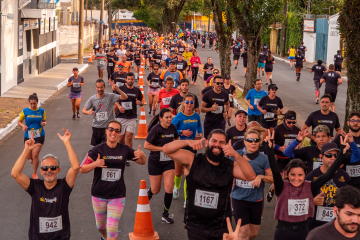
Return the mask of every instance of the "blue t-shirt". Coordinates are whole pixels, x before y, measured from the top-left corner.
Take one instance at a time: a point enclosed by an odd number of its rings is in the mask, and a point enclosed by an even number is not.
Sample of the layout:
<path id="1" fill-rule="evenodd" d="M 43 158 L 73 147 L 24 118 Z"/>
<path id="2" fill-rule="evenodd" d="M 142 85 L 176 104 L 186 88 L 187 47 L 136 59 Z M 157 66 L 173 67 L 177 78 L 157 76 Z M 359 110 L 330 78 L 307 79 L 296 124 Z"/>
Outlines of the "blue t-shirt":
<path id="1" fill-rule="evenodd" d="M 43 108 L 39 108 L 35 111 L 29 108 L 25 108 L 21 113 L 19 119 L 21 121 L 25 120 L 25 124 L 28 128 L 26 132 L 25 130 L 24 137 L 29 138 L 31 138 L 31 133 L 33 130 L 34 134 L 34 138 L 36 138 L 41 136 L 45 136 L 45 132 L 42 126 L 41 125 L 42 121 L 46 121 L 46 114 L 44 109 Z"/>
<path id="2" fill-rule="evenodd" d="M 111 38 L 111 44 L 115 44 L 115 43 L 117 39 L 115 38 Z"/>
<path id="3" fill-rule="evenodd" d="M 237 179 L 235 179 L 235 183 L 233 189 L 231 193 L 232 198 L 239 200 L 243 200 L 251 202 L 258 202 L 262 200 L 263 199 L 264 189 L 264 182 L 261 182 L 260 187 L 256 188 L 257 187 L 251 188 L 251 181 L 245 181 Z M 253 160 L 249 161 L 249 163 L 253 169 L 256 175 L 264 175 L 265 171 L 265 170 L 270 169 L 269 161 L 267 155 L 263 154 L 264 153 L 259 153 L 258 157 Z M 241 150 L 237 150 L 237 151 L 241 156 L 244 154 L 245 148 Z M 235 159 L 231 157 L 230 159 L 234 161 L 235 161 Z"/>
<path id="4" fill-rule="evenodd" d="M 252 109 L 248 108 L 248 115 L 253 115 L 258 116 L 262 114 L 257 108 L 257 105 L 262 97 L 268 95 L 266 91 L 262 89 L 261 91 L 256 91 L 255 88 L 252 88 L 247 94 L 245 99 L 248 100 L 250 100 L 250 104 L 254 107 L 254 110 L 250 110 Z"/>
<path id="5" fill-rule="evenodd" d="M 202 128 L 200 116 L 199 114 L 195 112 L 191 115 L 187 115 L 182 112 L 180 112 L 172 119 L 172 123 L 176 128 L 181 140 L 184 140 L 189 139 L 194 140 L 196 135 L 196 133 L 203 133 Z M 188 130 L 188 129 L 194 133 L 189 137 L 185 137 L 187 136 L 180 135 L 180 130 Z"/>

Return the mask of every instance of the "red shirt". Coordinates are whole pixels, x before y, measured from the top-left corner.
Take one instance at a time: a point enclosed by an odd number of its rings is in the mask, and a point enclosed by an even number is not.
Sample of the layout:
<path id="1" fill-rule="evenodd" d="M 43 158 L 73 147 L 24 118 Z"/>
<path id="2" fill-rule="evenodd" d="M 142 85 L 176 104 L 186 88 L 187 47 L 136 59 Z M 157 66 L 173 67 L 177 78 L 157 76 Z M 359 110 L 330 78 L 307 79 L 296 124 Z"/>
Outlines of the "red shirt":
<path id="1" fill-rule="evenodd" d="M 160 109 L 161 110 L 163 108 L 169 108 L 170 102 L 172 97 L 179 93 L 180 93 L 177 89 L 171 88 L 173 89 L 169 92 L 166 92 L 165 89 L 160 90 L 159 93 L 158 102 L 161 102 Z M 174 115 L 175 113 L 175 108 L 173 113 Z"/>

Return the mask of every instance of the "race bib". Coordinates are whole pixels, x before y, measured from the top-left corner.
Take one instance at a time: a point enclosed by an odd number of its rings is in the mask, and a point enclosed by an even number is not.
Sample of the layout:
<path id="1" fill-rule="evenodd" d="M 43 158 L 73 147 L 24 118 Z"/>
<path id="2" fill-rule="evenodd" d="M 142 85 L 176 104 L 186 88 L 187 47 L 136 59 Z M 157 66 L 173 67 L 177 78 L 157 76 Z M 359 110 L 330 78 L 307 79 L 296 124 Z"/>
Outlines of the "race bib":
<path id="1" fill-rule="evenodd" d="M 183 65 L 182 64 L 178 64 L 180 65 L 177 65 L 177 69 L 183 69 Z"/>
<path id="2" fill-rule="evenodd" d="M 273 112 L 268 112 L 264 115 L 264 119 L 273 119 L 275 115 Z"/>
<path id="3" fill-rule="evenodd" d="M 157 87 L 159 86 L 159 82 L 156 81 L 155 83 L 155 81 L 151 83 L 152 86 Z"/>
<path id="4" fill-rule="evenodd" d="M 233 100 L 233 99 L 232 96 L 231 98 L 232 94 L 229 94 L 229 101 L 232 102 Z"/>
<path id="5" fill-rule="evenodd" d="M 235 181 L 237 187 L 245 188 L 249 189 L 254 188 L 252 185 L 253 181 L 248 181 L 236 179 L 236 183 Z"/>
<path id="6" fill-rule="evenodd" d="M 80 87 L 80 83 L 73 83 L 72 87 L 76 88 Z"/>
<path id="7" fill-rule="evenodd" d="M 258 104 L 261 99 L 258 98 L 254 98 L 254 105 L 258 105 Z"/>
<path id="8" fill-rule="evenodd" d="M 305 199 L 288 199 L 288 215 L 291 216 L 300 216 L 308 214 L 309 204 L 309 199 L 307 198 Z"/>
<path id="9" fill-rule="evenodd" d="M 194 67 L 198 67 L 198 63 L 194 63 L 193 65 Z"/>
<path id="10" fill-rule="evenodd" d="M 360 175 L 360 165 L 347 165 L 346 167 L 346 171 L 349 175 L 351 177 L 359 177 Z"/>
<path id="11" fill-rule="evenodd" d="M 122 82 L 116 82 L 116 85 L 119 87 L 123 86 L 125 84 Z"/>
<path id="12" fill-rule="evenodd" d="M 99 64 L 102 65 L 104 65 L 105 62 L 102 60 L 100 60 Z"/>
<path id="13" fill-rule="evenodd" d="M 150 57 L 154 56 L 152 55 L 154 54 L 150 54 Z"/>
<path id="14" fill-rule="evenodd" d="M 39 232 L 42 233 L 49 233 L 59 231 L 63 229 L 62 226 L 62 216 L 59 216 L 57 217 L 50 218 L 46 217 L 39 217 Z"/>
<path id="15" fill-rule="evenodd" d="M 169 156 L 165 155 L 161 150 L 160 155 L 160 161 L 171 161 L 172 160 Z"/>
<path id="16" fill-rule="evenodd" d="M 333 207 L 329 207 L 317 206 L 316 219 L 318 221 L 323 221 L 327 222 L 331 221 L 335 218 L 335 214 L 333 212 Z"/>
<path id="17" fill-rule="evenodd" d="M 112 67 L 113 65 L 113 63 L 108 63 L 108 66 Z"/>
<path id="18" fill-rule="evenodd" d="M 219 197 L 219 193 L 210 192 L 208 191 L 204 191 L 196 189 L 194 205 L 200 207 L 204 208 L 217 209 L 218 199 Z"/>
<path id="19" fill-rule="evenodd" d="M 96 113 L 96 120 L 99 121 L 106 121 L 108 119 L 108 115 L 107 112 L 100 112 Z"/>
<path id="20" fill-rule="evenodd" d="M 160 60 L 156 60 L 157 63 L 160 63 Z"/>
<path id="21" fill-rule="evenodd" d="M 320 158 L 317 158 L 317 161 L 314 161 L 313 164 L 313 170 L 317 169 L 318 168 L 323 165 L 323 163 Z"/>
<path id="22" fill-rule="evenodd" d="M 122 107 L 126 108 L 124 109 L 127 110 L 132 110 L 133 109 L 132 106 L 132 102 L 121 102 Z"/>
<path id="23" fill-rule="evenodd" d="M 215 111 L 211 111 L 212 113 L 217 114 L 222 114 L 223 112 L 223 106 L 217 106 L 217 110 Z"/>
<path id="24" fill-rule="evenodd" d="M 162 99 L 163 105 L 169 105 L 172 97 L 166 97 L 168 98 L 164 98 Z"/>
<path id="25" fill-rule="evenodd" d="M 213 71 L 209 70 L 205 72 L 208 74 L 212 74 L 212 72 Z"/>
<path id="26" fill-rule="evenodd" d="M 33 132 L 34 134 L 34 138 L 36 138 L 40 137 L 40 130 L 39 129 L 36 129 L 32 130 L 28 130 L 28 138 L 31 138 L 32 134 Z"/>
<path id="27" fill-rule="evenodd" d="M 180 48 L 179 51 L 183 51 L 183 48 Z"/>
<path id="28" fill-rule="evenodd" d="M 289 146 L 290 144 L 294 139 L 285 139 L 284 144 L 284 146 Z"/>
<path id="29" fill-rule="evenodd" d="M 109 168 L 102 168 L 102 173 L 101 180 L 104 181 L 108 181 L 112 182 L 117 181 L 120 179 L 121 175 L 121 169 Z"/>

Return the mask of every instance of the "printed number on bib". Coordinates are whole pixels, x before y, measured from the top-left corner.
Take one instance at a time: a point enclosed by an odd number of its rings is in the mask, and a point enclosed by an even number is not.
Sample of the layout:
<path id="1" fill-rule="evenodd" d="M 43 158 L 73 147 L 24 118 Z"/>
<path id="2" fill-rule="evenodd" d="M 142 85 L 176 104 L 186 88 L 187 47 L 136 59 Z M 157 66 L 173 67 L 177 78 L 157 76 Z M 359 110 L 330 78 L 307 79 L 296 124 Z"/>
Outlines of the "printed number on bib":
<path id="1" fill-rule="evenodd" d="M 217 193 L 206 191 L 198 190 L 197 188 L 195 195 L 195 200 L 194 205 L 200 207 L 213 209 L 217 209 L 218 200 L 219 198 L 219 193 Z"/>
<path id="2" fill-rule="evenodd" d="M 96 117 L 97 121 L 106 121 L 108 119 L 108 115 L 107 112 L 98 112 L 97 114 L 96 112 Z"/>
<path id="3" fill-rule="evenodd" d="M 209 70 L 205 72 L 208 74 L 212 74 L 212 72 L 213 71 Z"/>
<path id="4" fill-rule="evenodd" d="M 254 105 L 258 105 L 258 104 L 261 99 L 258 98 L 254 98 Z"/>
<path id="5" fill-rule="evenodd" d="M 288 212 L 289 216 L 300 216 L 308 214 L 309 204 L 309 199 L 307 198 L 305 199 L 288 199 Z"/>
<path id="6" fill-rule="evenodd" d="M 318 168 L 323 165 L 323 161 L 322 163 L 321 159 L 317 158 L 317 161 L 314 161 L 313 164 L 313 170 L 314 170 Z"/>
<path id="7" fill-rule="evenodd" d="M 164 98 L 162 99 L 163 105 L 169 105 L 172 97 L 166 97 L 168 98 Z"/>
<path id="8" fill-rule="evenodd" d="M 58 216 L 58 217 L 51 218 L 45 217 L 40 217 L 39 220 L 39 232 L 42 233 L 49 233 L 59 231 L 63 229 L 62 226 L 62 216 Z"/>
<path id="9" fill-rule="evenodd" d="M 132 102 L 121 102 L 122 107 L 126 108 L 124 109 L 127 110 L 132 110 Z"/>
<path id="10" fill-rule="evenodd" d="M 198 67 L 198 64 L 196 63 L 193 64 L 194 67 Z"/>
<path id="11" fill-rule="evenodd" d="M 349 175 L 351 177 L 359 177 L 360 175 L 360 165 L 347 165 L 346 167 L 346 171 Z"/>
<path id="12" fill-rule="evenodd" d="M 254 188 L 252 185 L 253 181 L 248 181 L 236 179 L 236 186 L 243 188 L 249 188 L 247 189 Z"/>
<path id="13" fill-rule="evenodd" d="M 151 85 L 155 87 L 158 87 L 159 86 L 159 82 L 152 82 Z"/>
<path id="14" fill-rule="evenodd" d="M 104 65 L 104 61 L 100 61 L 100 65 Z"/>
<path id="15" fill-rule="evenodd" d="M 334 219 L 335 218 L 335 214 L 333 212 L 333 207 L 329 207 L 317 206 L 316 219 L 318 221 L 323 221 L 328 222 Z"/>
<path id="16" fill-rule="evenodd" d="M 215 111 L 211 111 L 212 113 L 217 114 L 222 114 L 223 112 L 223 106 L 217 106 L 217 110 Z"/>
<path id="17" fill-rule="evenodd" d="M 116 82 L 116 85 L 119 87 L 123 86 L 125 84 L 122 82 Z"/>
<path id="18" fill-rule="evenodd" d="M 291 145 L 289 144 L 295 139 L 285 139 L 284 143 L 284 147 L 285 146 Z"/>
<path id="19" fill-rule="evenodd" d="M 101 180 L 106 181 L 111 181 L 109 182 L 118 181 L 120 179 L 121 175 L 121 169 L 109 168 L 102 168 L 102 173 Z"/>
<path id="20" fill-rule="evenodd" d="M 177 69 L 183 69 L 183 65 L 182 64 L 178 64 L 180 65 L 177 65 Z"/>
<path id="21" fill-rule="evenodd" d="M 160 155 L 160 161 L 168 161 L 172 160 L 169 156 L 165 155 L 161 150 Z"/>
<path id="22" fill-rule="evenodd" d="M 112 67 L 113 65 L 113 63 L 108 63 L 108 66 Z"/>
<path id="23" fill-rule="evenodd" d="M 229 94 L 229 102 L 232 102 L 233 101 L 232 94 Z"/>
<path id="24" fill-rule="evenodd" d="M 264 115 L 264 119 L 273 119 L 275 115 L 273 112 L 268 112 Z"/>
<path id="25" fill-rule="evenodd" d="M 76 88 L 80 87 L 80 83 L 73 83 L 73 85 L 71 85 L 75 88 Z"/>
<path id="26" fill-rule="evenodd" d="M 36 130 L 29 130 L 28 133 L 28 138 L 31 138 L 32 134 L 33 132 L 34 134 L 34 138 L 36 138 L 40 137 L 40 130 L 38 129 L 34 129 Z"/>

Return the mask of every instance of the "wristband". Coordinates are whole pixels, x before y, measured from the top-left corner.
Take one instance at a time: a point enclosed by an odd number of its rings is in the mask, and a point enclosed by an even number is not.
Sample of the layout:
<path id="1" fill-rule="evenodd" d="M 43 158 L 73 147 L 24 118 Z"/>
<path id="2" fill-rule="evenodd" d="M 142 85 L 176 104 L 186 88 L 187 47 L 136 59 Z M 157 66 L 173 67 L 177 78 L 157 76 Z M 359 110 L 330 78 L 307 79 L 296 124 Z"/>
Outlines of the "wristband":
<path id="1" fill-rule="evenodd" d="M 276 144 L 275 145 L 274 149 L 277 150 L 279 150 L 280 146 Z"/>

